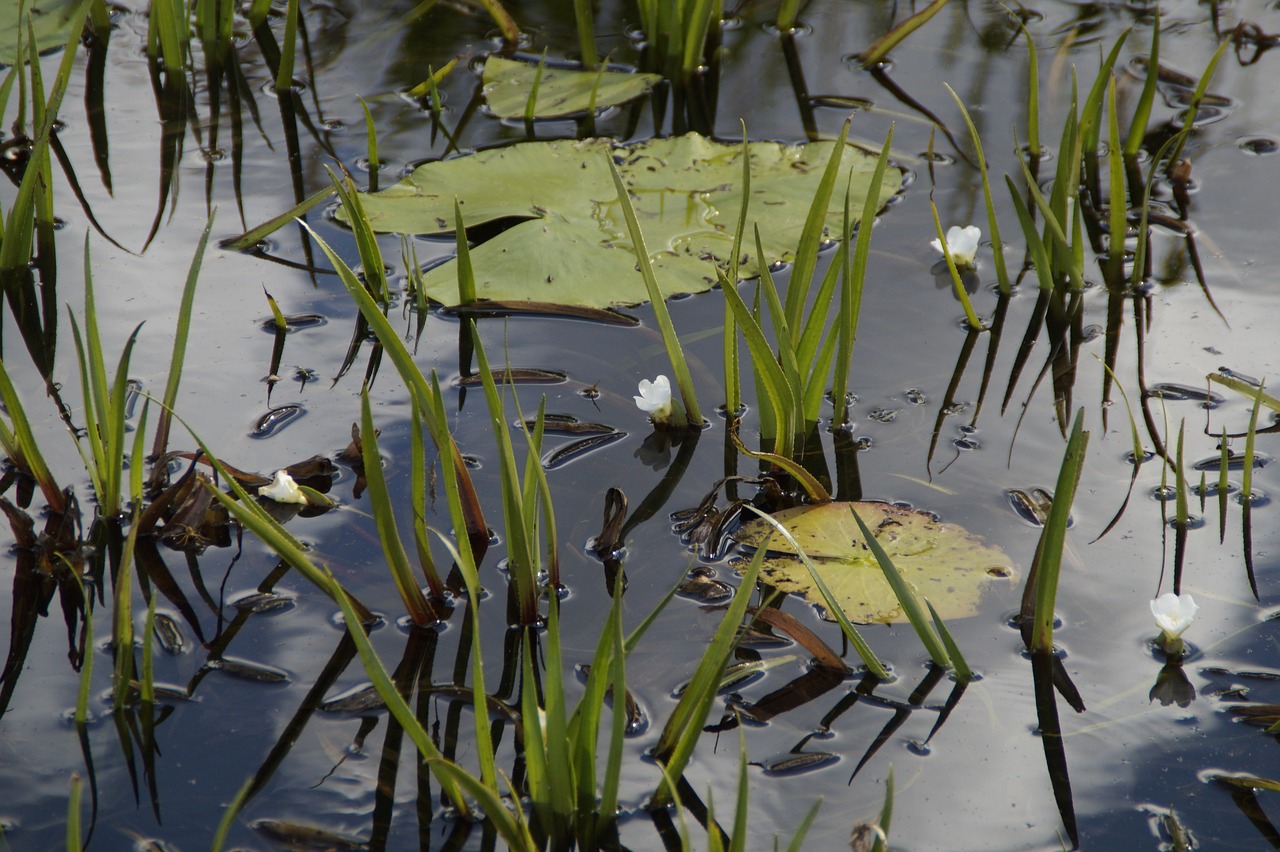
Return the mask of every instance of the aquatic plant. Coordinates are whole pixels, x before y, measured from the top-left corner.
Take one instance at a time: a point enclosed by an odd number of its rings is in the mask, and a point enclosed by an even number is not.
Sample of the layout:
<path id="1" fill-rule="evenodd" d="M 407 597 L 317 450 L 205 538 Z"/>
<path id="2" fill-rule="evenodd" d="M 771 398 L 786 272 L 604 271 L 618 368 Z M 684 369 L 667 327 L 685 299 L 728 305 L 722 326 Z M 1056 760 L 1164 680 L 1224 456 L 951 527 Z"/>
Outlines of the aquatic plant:
<path id="1" fill-rule="evenodd" d="M 854 344 L 872 222 L 880 203 L 879 191 L 892 141 L 892 128 L 880 152 L 865 203 L 855 246 L 848 197 L 839 253 L 815 289 L 817 251 L 823 237 L 823 214 L 833 193 L 848 130 L 846 125 L 828 162 L 801 235 L 784 307 L 769 269 L 761 269 L 755 308 L 748 308 L 734 284 L 721 273 L 721 287 L 736 324 L 746 342 L 760 399 L 768 400 L 760 409 L 760 435 L 767 452 L 791 460 L 804 450 L 803 441 L 817 422 L 832 372 L 838 424 L 847 416 L 847 378 Z M 779 351 L 775 355 L 764 332 L 764 317 L 758 303 L 763 296 Z M 744 156 L 743 207 L 750 196 L 749 162 Z M 840 286 L 838 320 L 827 325 L 838 282 Z M 754 231 L 759 252 L 760 231 Z M 805 304 L 812 302 L 805 316 Z"/>

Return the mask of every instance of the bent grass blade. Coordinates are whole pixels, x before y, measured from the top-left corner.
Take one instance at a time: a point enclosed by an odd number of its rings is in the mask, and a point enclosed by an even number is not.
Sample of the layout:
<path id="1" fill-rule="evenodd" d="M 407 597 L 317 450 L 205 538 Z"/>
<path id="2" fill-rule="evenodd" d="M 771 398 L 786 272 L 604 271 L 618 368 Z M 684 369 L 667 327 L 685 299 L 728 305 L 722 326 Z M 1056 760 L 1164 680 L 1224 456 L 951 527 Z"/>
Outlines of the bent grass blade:
<path id="1" fill-rule="evenodd" d="M 836 619 L 846 637 L 873 676 L 882 681 L 891 680 L 891 674 L 847 617 L 838 602 L 825 583 L 815 565 L 789 531 L 770 515 L 749 504 L 745 508 L 767 522 L 795 551 L 807 568 L 822 597 L 828 613 Z M 760 553 L 767 548 L 761 546 Z"/>

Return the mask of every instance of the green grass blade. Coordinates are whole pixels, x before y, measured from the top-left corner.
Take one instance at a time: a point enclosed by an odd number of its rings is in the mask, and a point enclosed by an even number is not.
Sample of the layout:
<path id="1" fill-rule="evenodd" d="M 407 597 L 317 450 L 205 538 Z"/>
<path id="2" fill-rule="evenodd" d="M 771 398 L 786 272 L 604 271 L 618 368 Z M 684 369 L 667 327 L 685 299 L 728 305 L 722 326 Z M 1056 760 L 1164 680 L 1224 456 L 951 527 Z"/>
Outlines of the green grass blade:
<path id="1" fill-rule="evenodd" d="M 887 669 L 850 621 L 822 578 L 815 565 L 789 531 L 768 514 L 748 505 L 746 508 L 767 522 L 795 551 L 810 573 L 812 579 L 819 591 L 829 614 L 836 619 L 849 642 L 873 676 L 881 680 L 890 680 L 890 675 Z"/>
<path id="2" fill-rule="evenodd" d="M 729 852 L 746 852 L 749 794 L 748 757 L 744 728 L 739 725 L 738 730 L 739 756 L 737 797 L 733 830 L 730 837 Z M 714 829 L 710 832 L 712 837 L 720 837 Z"/>
<path id="3" fill-rule="evenodd" d="M 888 837 L 891 827 L 894 804 L 894 775 L 892 765 L 887 773 L 885 799 L 877 825 L 878 831 L 877 838 L 872 847 L 872 852 L 888 852 Z"/>
<path id="4" fill-rule="evenodd" d="M 1106 263 L 1106 277 L 1109 287 L 1123 283 L 1123 270 L 1128 222 L 1127 218 L 1128 206 L 1125 191 L 1125 178 L 1122 158 L 1119 126 L 1117 113 L 1115 79 L 1111 77 L 1108 86 L 1108 132 L 1109 144 L 1108 163 L 1109 185 L 1108 251 Z"/>
<path id="5" fill-rule="evenodd" d="M 1038 559 L 1031 572 L 1035 579 L 1035 592 L 1031 652 L 1051 653 L 1053 646 L 1053 632 L 1054 612 L 1062 558 L 1070 512 L 1082 470 L 1090 434 L 1082 429 L 1084 412 L 1081 408 L 1077 413 L 1063 459 L 1050 511 L 1037 549 Z"/>
<path id="6" fill-rule="evenodd" d="M 893 140 L 895 126 L 891 123 L 873 174 L 871 185 L 866 196 L 851 258 L 846 254 L 846 263 L 843 269 L 840 310 L 840 334 L 833 380 L 833 396 L 835 408 L 835 423 L 840 424 L 848 421 L 848 380 L 856 339 L 875 217 L 880 205 L 880 188 Z"/>
<path id="7" fill-rule="evenodd" d="M 1130 126 L 1124 148 L 1125 158 L 1135 158 L 1140 151 L 1150 118 L 1157 87 L 1159 67 L 1159 52 L 1161 17 L 1157 9 L 1153 27 L 1150 53 L 1148 57 L 1146 79 L 1130 122 Z"/>
<path id="8" fill-rule="evenodd" d="M 399 536 L 392 500 L 381 463 L 367 387 L 361 390 L 361 449 L 371 509 L 377 529 L 382 551 L 393 580 L 409 615 L 416 625 L 427 625 L 437 620 L 417 583 L 414 572 Z"/>
<path id="9" fill-rule="evenodd" d="M 1200 106 L 1207 92 L 1208 85 L 1212 79 L 1219 63 L 1226 50 L 1234 41 L 1230 38 L 1224 38 L 1221 42 L 1209 61 L 1197 84 L 1182 122 L 1183 129 L 1189 132 L 1194 129 L 1194 122 Z M 1180 159 L 1188 135 L 1183 135 L 1170 155 L 1170 162 L 1175 163 Z"/>
<path id="10" fill-rule="evenodd" d="M 304 221 L 299 223 L 320 246 L 371 329 L 396 367 L 402 379 L 421 403 L 424 420 L 441 455 L 451 513 L 455 528 L 460 531 L 459 548 L 471 559 L 470 535 L 483 533 L 486 528 L 483 517 L 479 516 L 479 503 L 466 465 L 449 431 L 438 382 L 428 383 L 398 334 L 350 268 Z"/>
<path id="11" fill-rule="evenodd" d="M 1004 247 L 994 203 L 985 155 L 980 136 L 970 114 L 960 98 L 949 85 L 944 84 L 959 108 L 973 144 L 982 184 L 987 217 L 988 230 L 991 238 L 994 263 L 998 284 L 1002 293 L 1007 294 L 1011 292 L 1012 286 L 1008 273 L 1004 252 Z"/>
<path id="12" fill-rule="evenodd" d="M 318 191 L 283 213 L 236 237 L 221 241 L 219 246 L 234 251 L 244 251 L 252 249 L 274 232 L 302 217 L 334 194 L 335 190 L 331 185 Z"/>
<path id="13" fill-rule="evenodd" d="M 788 846 L 788 852 L 801 852 L 807 834 L 816 818 L 818 812 L 823 802 L 820 797 L 809 809 L 796 829 L 791 842 Z"/>
<path id="14" fill-rule="evenodd" d="M 792 389 L 758 322 L 742 300 L 735 287 L 731 285 L 722 287 L 725 298 L 746 341 L 757 379 L 764 388 L 768 403 L 773 413 L 778 432 L 774 449 L 778 454 L 788 457 L 792 454 L 796 435 L 794 421 L 800 402 L 795 396 Z"/>
<path id="15" fill-rule="evenodd" d="M 786 315 L 788 326 L 794 331 L 801 328 L 801 315 L 810 290 L 811 281 L 824 235 L 826 216 L 839 172 L 850 126 L 846 120 L 835 143 L 809 209 L 797 248 L 787 290 Z"/>
<path id="16" fill-rule="evenodd" d="M 953 636 L 931 602 L 926 599 L 925 603 L 928 609 L 935 629 L 952 662 L 957 681 L 967 683 L 973 679 L 973 673 L 958 646 Z"/>
<path id="17" fill-rule="evenodd" d="M 573 0 L 574 13 L 579 51 L 583 65 L 588 69 L 595 68 L 599 62 L 599 58 L 595 43 L 593 13 L 593 0 Z"/>
<path id="18" fill-rule="evenodd" d="M 65 497 L 57 485 L 40 451 L 21 401 L 5 367 L 0 358 L 0 398 L 12 424 L 11 439 L 19 449 L 19 455 L 15 458 L 11 453 L 10 461 L 29 472 L 39 487 L 50 510 L 62 515 L 67 509 Z"/>
<path id="19" fill-rule="evenodd" d="M 456 196 L 454 200 L 455 220 L 456 261 L 457 279 L 459 294 L 459 301 L 461 305 L 474 305 L 477 301 L 476 285 L 473 266 L 471 261 L 468 241 L 459 202 Z"/>
<path id="20" fill-rule="evenodd" d="M 83 789 L 83 781 L 78 771 L 71 773 L 66 822 L 65 841 L 65 849 L 69 852 L 79 852 L 83 849 L 82 838 L 81 812 Z"/>
<path id="21" fill-rule="evenodd" d="M 175 407 L 186 351 L 197 283 L 208 241 L 216 214 L 216 207 L 210 214 L 197 245 L 188 272 L 180 304 L 168 374 L 151 454 L 154 459 L 163 455 L 167 447 L 171 418 L 168 412 Z"/>
<path id="22" fill-rule="evenodd" d="M 858 526 L 864 542 L 871 551 L 881 568 L 886 580 L 893 590 L 906 616 L 935 664 L 945 668 L 952 668 L 954 664 L 932 624 L 926 617 L 920 601 L 923 597 L 901 574 L 869 528 L 864 523 L 854 508 L 850 505 L 850 511 Z"/>
<path id="23" fill-rule="evenodd" d="M 293 85 L 299 9 L 299 0 L 287 0 L 285 29 L 280 48 L 280 59 L 275 80 L 275 92 L 282 94 L 291 91 Z"/>
<path id="24" fill-rule="evenodd" d="M 366 124 L 366 140 L 369 181 L 368 192 L 377 192 L 379 187 L 379 176 L 380 164 L 377 135 L 372 115 L 367 103 L 363 98 L 359 98 Z"/>
<path id="25" fill-rule="evenodd" d="M 338 591 L 336 600 L 343 613 L 347 632 L 355 644 L 366 673 L 389 711 L 396 719 L 422 756 L 427 760 L 440 783 L 447 798 L 465 815 L 470 809 L 457 775 L 441 769 L 441 763 L 447 763 L 434 743 L 396 688 L 361 625 L 361 619 L 351 600 L 330 573 L 325 570 L 326 585 Z M 482 801 L 482 807 L 504 837 L 519 837 L 519 832 L 514 830 L 515 818 L 499 805 L 503 813 L 490 813 L 481 796 L 475 796 Z M 484 716 L 477 716 L 478 726 L 483 727 Z M 474 790 L 468 789 L 468 793 L 475 795 Z M 494 792 L 492 798 L 498 798 Z"/>
<path id="26" fill-rule="evenodd" d="M 659 737 L 653 753 L 665 770 L 665 779 L 653 799 L 653 806 L 662 806 L 674 797 L 673 780 L 680 777 L 700 736 L 702 726 L 715 699 L 721 673 L 736 643 L 740 625 L 752 596 L 765 551 L 762 546 L 744 573 L 742 581 L 732 603 L 727 607 L 724 618 L 707 647 L 690 682 Z"/>
<path id="27" fill-rule="evenodd" d="M 1248 502 L 1253 501 L 1252 485 L 1255 456 L 1255 442 L 1257 431 L 1257 422 L 1263 395 L 1263 388 L 1261 384 L 1256 390 L 1251 410 L 1250 419 L 1246 435 L 1246 441 L 1244 449 L 1241 494 L 1241 500 Z"/>
<path id="28" fill-rule="evenodd" d="M 647 289 L 668 357 L 675 375 L 690 428 L 701 429 L 703 419 L 697 400 L 693 383 L 684 354 L 656 279 L 651 260 L 627 189 L 611 157 L 606 157 L 637 258 L 637 262 Z"/>
<path id="29" fill-rule="evenodd" d="M 530 90 L 527 97 L 524 112 L 524 120 L 527 127 L 531 128 L 536 115 L 537 99 L 546 62 L 547 51 L 545 47 L 540 58 Z"/>
<path id="30" fill-rule="evenodd" d="M 501 396 L 498 391 L 484 348 L 475 329 L 474 321 L 469 321 L 480 375 L 488 405 L 491 426 L 498 448 L 504 521 L 507 541 L 509 575 L 513 585 L 520 610 L 522 623 L 528 625 L 538 620 L 537 557 L 536 530 L 530 529 L 525 516 L 523 493 Z"/>
<path id="31" fill-rule="evenodd" d="M 878 65 L 886 59 L 889 53 L 908 37 L 930 20 L 946 4 L 948 0 L 934 0 L 928 6 L 892 27 L 889 31 L 877 39 L 859 56 L 859 60 L 864 68 Z"/>
<path id="32" fill-rule="evenodd" d="M 949 272 L 953 287 L 953 292 L 961 303 L 970 327 L 979 331 L 987 328 L 978 317 L 963 283 L 954 259 L 946 240 L 946 236 L 943 230 L 936 205 L 931 198 L 930 203 L 931 211 L 939 243 L 942 247 L 944 260 Z"/>

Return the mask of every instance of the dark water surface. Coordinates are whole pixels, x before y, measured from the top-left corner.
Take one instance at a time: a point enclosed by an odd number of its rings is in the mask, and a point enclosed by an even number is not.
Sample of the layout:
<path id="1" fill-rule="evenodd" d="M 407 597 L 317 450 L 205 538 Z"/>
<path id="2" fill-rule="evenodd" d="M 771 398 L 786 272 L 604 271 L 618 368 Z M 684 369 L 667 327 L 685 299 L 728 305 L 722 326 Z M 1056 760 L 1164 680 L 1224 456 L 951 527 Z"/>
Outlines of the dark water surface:
<path id="1" fill-rule="evenodd" d="M 1064 446 L 1049 377 L 1031 392 L 1049 349 L 1042 332 L 1002 414 L 1000 405 L 1036 301 L 1034 275 L 1008 300 L 1004 335 L 979 412 L 987 339 L 980 339 L 941 418 L 965 335 L 949 283 L 933 274 L 925 107 L 959 137 L 964 129 L 943 82 L 962 96 L 984 136 L 992 176 L 1019 171 L 1011 128 L 1025 137 L 1027 50 L 999 3 L 952 3 L 894 53 L 888 74 L 909 104 L 851 60 L 896 18 L 893 3 L 815 1 L 793 43 L 810 94 L 865 100 L 851 134 L 875 142 L 895 123 L 895 156 L 915 179 L 877 224 L 852 374 L 861 496 L 921 506 L 1002 546 L 1026 572 L 1040 531 L 1012 510 L 1009 489 L 1053 488 Z M 1058 702 L 1081 845 L 1094 848 L 1169 848 L 1159 816 L 1172 807 L 1203 848 L 1269 848 L 1274 838 L 1208 771 L 1276 776 L 1276 740 L 1233 720 L 1225 707 L 1243 700 L 1280 704 L 1280 562 L 1274 501 L 1254 500 L 1251 549 L 1261 600 L 1253 600 L 1244 566 L 1240 505 L 1232 499 L 1221 545 L 1215 497 L 1188 538 L 1184 586 L 1201 605 L 1183 672 L 1196 695 L 1184 707 L 1148 696 L 1162 671 L 1147 601 L 1170 586 L 1174 533 L 1162 524 L 1159 464 L 1143 467 L 1127 512 L 1107 537 L 1090 544 L 1122 503 L 1130 476 L 1128 419 L 1118 392 L 1102 406 L 1104 333 L 1078 346 L 1073 394 L 1092 433 L 1059 592 L 1057 641 L 1088 710 L 1078 714 Z M 1038 732 L 1030 666 L 1011 620 L 1021 587 L 988 595 L 980 614 L 951 626 L 970 663 L 981 675 L 930 739 L 953 684 L 947 677 L 925 690 L 929 660 L 906 625 L 869 625 L 863 633 L 899 678 L 853 704 L 853 679 L 745 734 L 752 761 L 775 761 L 815 731 L 807 749 L 837 754 L 840 760 L 804 775 L 772 776 L 752 767 L 751 849 L 789 838 L 811 803 L 823 799 L 807 848 L 844 849 L 853 826 L 878 815 L 890 766 L 897 782 L 892 846 L 905 849 L 1053 849 L 1068 845 Z M 121 850 L 146 837 L 187 849 L 207 845 L 228 801 L 269 756 L 344 637 L 330 602 L 295 573 L 274 582 L 293 604 L 238 618 L 232 601 L 256 590 L 277 564 L 270 550 L 246 537 L 242 547 L 210 548 L 196 560 L 162 550 L 208 641 L 234 626 L 225 657 L 282 670 L 283 679 L 213 669 L 189 619 L 161 598 L 157 609 L 178 621 L 188 643 L 180 655 L 157 654 L 157 681 L 194 690 L 157 726 L 154 762 L 125 747 L 110 710 L 109 606 L 99 608 L 88 748 L 98 795 L 93 847 Z M 182 283 L 210 204 L 218 208 L 214 237 L 228 237 L 286 210 L 295 200 L 281 115 L 258 50 L 247 42 L 240 59 L 262 123 L 245 122 L 240 222 L 228 125 L 208 152 L 208 91 L 196 91 L 202 140 L 187 132 L 172 203 L 151 246 L 138 255 L 156 210 L 161 130 L 145 58 L 146 8 L 126 2 L 109 45 L 105 83 L 113 194 L 98 179 L 84 110 L 84 59 L 78 59 L 59 134 L 97 219 L 128 251 L 91 236 L 98 306 L 110 359 L 136 323 L 145 320 L 130 375 L 152 394 L 162 392 Z M 1262 379 L 1280 371 L 1277 220 L 1280 165 L 1275 81 L 1280 54 L 1228 51 L 1209 90 L 1231 103 L 1187 143 L 1195 180 L 1189 216 L 1216 311 L 1195 278 L 1182 237 L 1161 233 L 1147 292 L 1119 299 L 1117 376 L 1136 403 L 1139 383 L 1134 301 L 1142 303 L 1145 383 L 1197 387 L 1222 366 Z M 218 454 L 241 469 L 267 472 L 318 453 L 333 457 L 347 444 L 370 351 L 366 340 L 341 376 L 357 313 L 337 278 L 211 247 L 203 267 L 178 410 Z M 500 47 L 485 16 L 445 5 L 408 27 L 400 22 L 413 2 L 304 3 L 312 67 L 305 77 L 298 169 L 306 194 L 322 188 L 338 162 L 357 174 L 366 152 L 361 96 L 375 118 L 386 186 L 414 162 L 447 153 L 429 113 L 399 94 L 457 55 L 464 58 L 444 86 L 447 126 L 460 122 L 480 82 L 462 66 Z M 588 662 L 608 602 L 601 565 L 585 546 L 598 529 L 605 488 L 617 484 L 637 506 L 673 468 L 641 447 L 650 427 L 630 399 L 639 380 L 668 370 L 650 309 L 634 309 L 642 326 L 627 330 L 558 319 L 485 320 L 480 330 L 491 359 L 567 372 L 564 384 L 519 389 L 521 405 L 612 424 L 628 437 L 550 473 L 561 540 L 566 663 Z M 374 724 L 320 712 L 295 731 L 292 749 L 231 830 L 229 846 L 274 848 L 249 825 L 264 818 L 311 822 L 395 849 L 442 847 L 463 833 L 440 813 L 423 829 L 409 747 L 394 789 L 377 786 L 387 718 L 373 712 Z M 69 776 L 90 771 L 70 716 L 79 679 L 67 662 L 68 636 L 56 600 L 39 622 L 0 728 L 0 825 L 12 850 L 61 848 Z M 838 134 L 849 107 L 799 108 L 769 4 L 745 4 L 726 33 L 714 133 L 795 142 Z M 622 842 L 640 850 L 663 845 L 640 807 L 659 776 L 644 760 L 721 614 L 676 598 L 629 661 L 629 683 L 652 719 L 648 734 L 629 741 L 624 777 Z M 1043 137 L 1052 157 L 1075 68 L 1082 94 L 1120 31 L 1134 28 L 1119 65 L 1147 51 L 1156 5 L 1038 2 L 1024 8 L 1040 57 Z M 405 651 L 400 604 L 352 473 L 341 465 L 331 493 L 345 508 L 290 524 L 361 600 L 388 618 L 373 640 L 390 669 Z M 627 539 L 626 624 L 635 625 L 697 559 L 671 531 L 670 512 L 694 505 L 726 471 L 724 421 L 713 417 L 670 498 Z M 1280 31 L 1273 4 L 1160 3 L 1163 63 L 1197 77 L 1226 32 L 1242 20 Z M 2 352 L 60 483 L 75 483 L 87 508 L 91 492 L 80 461 L 7 312 Z M 1152 402 L 1161 437 L 1171 440 L 1185 417 L 1187 463 L 1217 457 L 1217 432 L 1244 433 L 1250 405 L 1224 390 L 1211 412 L 1195 399 Z M 714 292 L 670 303 L 705 405 L 720 403 L 722 297 Z M 384 366 L 371 392 L 392 494 L 409 493 L 409 405 L 399 377 Z M 475 477 L 492 524 L 500 519 L 497 460 L 481 393 L 447 390 L 458 444 L 480 462 Z M 936 201 L 943 224 L 986 224 L 978 172 L 937 132 Z M 705 735 L 685 778 L 726 820 L 736 790 L 737 732 Z M 61 183 L 57 303 L 83 308 L 81 244 L 90 222 Z M 570 3 L 512 3 L 532 52 L 574 52 Z M 451 379 L 460 373 L 457 320 L 431 314 L 416 349 L 417 364 Z M 316 313 L 328 320 L 289 334 L 274 389 L 265 382 L 272 348 L 264 286 L 288 314 Z M 609 3 L 597 14 L 600 52 L 636 62 L 631 6 Z M 489 687 L 498 690 L 507 627 L 499 593 L 481 611 Z M 432 682 L 448 682 L 467 665 L 459 622 L 433 636 Z M 522 140 L 526 129 L 476 113 L 458 136 L 464 150 Z M 601 117 L 599 132 L 639 140 L 661 133 L 648 103 Z M 55 377 L 76 407 L 79 376 L 65 315 L 58 329 Z M 462 731 L 456 757 L 469 767 L 470 707 L 435 699 L 431 721 Z M 742 691 L 753 702 L 806 673 L 803 651 Z M 998 309 L 990 245 L 982 247 L 975 307 L 983 317 Z M 270 258 L 302 264 L 310 259 L 294 227 L 271 236 Z M 1094 283 L 1085 294 L 1082 330 L 1107 326 L 1107 289 Z M 307 220 L 354 265 L 353 239 L 318 209 Z M 1001 179 L 996 198 L 1014 270 L 1021 259 L 1016 220 Z M 801 600 L 785 608 L 839 648 L 839 633 Z M 250 437 L 258 420 L 282 404 L 302 409 L 263 438 Z M 480 568 L 491 593 L 503 589 L 499 545 Z M 366 683 L 358 661 L 337 678 L 327 698 Z M 452 242 L 418 240 L 421 261 L 449 256 Z M 1277 493 L 1275 466 L 1255 471 L 1255 492 Z M 540 139 L 574 134 L 572 121 L 538 124 Z M 897 711 L 902 723 L 850 777 Z M 386 237 L 382 249 L 402 282 L 398 240 Z M 1121 97 L 1136 99 L 1141 81 L 1121 74 Z M 410 335 L 416 319 L 396 307 L 390 315 Z M 1258 452 L 1276 455 L 1275 435 L 1259 435 Z M 0 595 L 0 621 L 14 618 L 10 598 Z M 715 563 L 718 579 L 737 583 L 727 563 Z M 1176 113 L 1158 98 L 1154 124 Z M 16 560 L 4 559 L 0 579 L 8 587 Z M 462 847 L 485 847 L 478 826 Z"/>

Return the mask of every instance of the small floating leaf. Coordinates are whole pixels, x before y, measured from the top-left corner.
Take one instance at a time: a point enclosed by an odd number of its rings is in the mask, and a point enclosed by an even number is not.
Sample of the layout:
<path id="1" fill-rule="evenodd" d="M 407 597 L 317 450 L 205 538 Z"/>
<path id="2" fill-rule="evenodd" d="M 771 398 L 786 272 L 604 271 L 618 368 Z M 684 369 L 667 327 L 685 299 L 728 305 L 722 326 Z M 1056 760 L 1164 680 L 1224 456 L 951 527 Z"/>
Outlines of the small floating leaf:
<path id="1" fill-rule="evenodd" d="M 573 305 L 561 305 L 547 302 L 517 301 L 513 300 L 503 301 L 481 299 L 469 304 L 452 307 L 446 312 L 464 318 L 490 318 L 522 315 L 556 317 L 571 319 L 582 319 L 610 325 L 633 327 L 640 325 L 639 319 L 614 309 L 598 308 Z"/>
<path id="2" fill-rule="evenodd" d="M 294 605 L 295 601 L 292 596 L 273 592 L 263 592 L 259 593 L 252 593 L 232 601 L 234 607 L 239 610 L 255 613 L 260 613 L 290 608 Z"/>
<path id="3" fill-rule="evenodd" d="M 930 513 L 872 501 L 852 504 L 905 579 L 916 587 L 935 607 L 942 619 L 973 616 L 983 591 L 993 582 L 1011 583 L 1017 573 L 1013 562 L 1003 551 L 954 524 L 943 523 Z M 773 517 L 787 528 L 813 562 L 850 621 L 867 622 L 903 621 L 903 614 L 898 601 L 857 528 L 848 503 L 834 502 L 780 511 Z M 761 572 L 762 579 L 785 592 L 799 594 L 818 604 L 822 599 L 807 570 L 792 549 L 775 537 Z M 755 548 L 767 539 L 772 529 L 761 519 L 744 525 L 732 535 L 740 543 Z"/>
<path id="4" fill-rule="evenodd" d="M 386 710 L 386 704 L 374 685 L 366 684 L 321 703 L 320 708 L 323 712 L 354 716 L 365 715 Z"/>
<path id="5" fill-rule="evenodd" d="M 545 415 L 543 429 L 545 434 L 578 435 L 593 435 L 612 434 L 619 431 L 612 426 L 601 423 L 581 421 L 571 415 L 549 413 Z M 527 419 L 523 421 L 524 427 L 531 431 L 535 428 L 536 420 Z"/>
<path id="6" fill-rule="evenodd" d="M 789 754 L 781 758 L 761 764 L 766 776 L 793 776 L 817 770 L 832 765 L 840 760 L 839 755 L 832 753 L 820 753 L 809 753 Z"/>
<path id="7" fill-rule="evenodd" d="M 162 613 L 155 613 L 153 625 L 153 632 L 162 649 L 170 655 L 180 655 L 186 648 L 185 635 L 176 621 L 169 615 Z"/>
<path id="8" fill-rule="evenodd" d="M 260 683 L 287 683 L 289 679 L 288 673 L 281 669 L 263 664 L 230 658 L 210 659 L 205 665 L 205 668 L 222 672 L 239 679 Z"/>
<path id="9" fill-rule="evenodd" d="M 307 412 L 302 405 L 292 403 L 269 410 L 258 418 L 250 434 L 251 438 L 265 438 L 273 436 L 297 419 L 303 416 Z"/>
<path id="10" fill-rule="evenodd" d="M 542 67 L 540 75 L 538 64 L 490 56 L 485 63 L 483 73 L 483 93 L 490 110 L 500 118 L 516 119 L 525 117 L 527 104 L 536 79 L 538 87 L 536 101 L 533 106 L 533 118 L 551 118 L 585 113 L 591 110 L 624 103 L 644 94 L 663 79 L 660 75 L 607 70 L 597 71 L 580 71 L 548 64 Z"/>
<path id="11" fill-rule="evenodd" d="M 554 470 L 582 457 L 587 454 L 626 437 L 628 433 L 615 431 L 603 434 L 597 434 L 581 439 L 547 454 L 542 461 L 543 467 L 547 470 Z"/>
<path id="12" fill-rule="evenodd" d="M 506 384 L 558 384 L 567 380 L 567 374 L 561 371 L 534 369 L 513 368 L 493 371 L 494 383 L 500 386 Z M 454 382 L 455 387 L 479 387 L 483 383 L 480 374 L 458 377 Z"/>
<path id="13" fill-rule="evenodd" d="M 267 838 L 288 848 L 299 849 L 328 850 L 328 852 L 357 852 L 368 849 L 368 845 L 356 837 L 332 831 L 316 826 L 283 820 L 269 819 L 258 819 L 251 823 L 250 827 Z"/>

